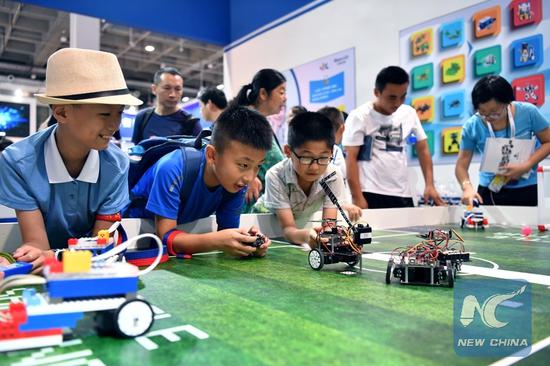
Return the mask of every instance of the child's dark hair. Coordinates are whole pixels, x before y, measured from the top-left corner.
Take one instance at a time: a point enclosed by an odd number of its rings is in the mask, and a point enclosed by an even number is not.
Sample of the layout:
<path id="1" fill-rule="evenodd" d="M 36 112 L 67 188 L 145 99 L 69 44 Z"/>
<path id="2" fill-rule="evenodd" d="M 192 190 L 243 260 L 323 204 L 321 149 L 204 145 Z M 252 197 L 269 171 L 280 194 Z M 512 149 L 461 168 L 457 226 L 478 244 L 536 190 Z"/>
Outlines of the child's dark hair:
<path id="1" fill-rule="evenodd" d="M 224 92 L 215 87 L 209 87 L 199 91 L 198 98 L 203 104 L 207 104 L 210 100 L 218 109 L 225 109 L 228 103 Z"/>
<path id="2" fill-rule="evenodd" d="M 246 107 L 240 106 L 230 106 L 219 116 L 213 128 L 211 141 L 217 151 L 223 152 L 232 140 L 254 148 L 260 150 L 268 151 L 272 148 L 273 132 L 271 126 L 265 117 L 259 113 Z"/>
<path id="3" fill-rule="evenodd" d="M 344 118 L 342 112 L 338 109 L 334 107 L 328 106 L 326 106 L 318 110 L 318 114 L 319 113 L 327 117 L 332 123 L 333 128 L 335 133 L 344 123 Z"/>
<path id="4" fill-rule="evenodd" d="M 240 90 L 233 103 L 244 106 L 255 105 L 256 103 L 261 89 L 264 88 L 269 96 L 273 90 L 286 81 L 285 77 L 279 71 L 272 69 L 262 69 L 255 74 L 252 83 L 243 86 Z"/>
<path id="5" fill-rule="evenodd" d="M 492 99 L 504 104 L 508 104 L 514 101 L 514 92 L 512 87 L 508 81 L 500 76 L 496 75 L 491 75 L 481 78 L 475 85 L 471 94 L 473 106 L 477 110 L 480 104 L 486 103 Z"/>
<path id="6" fill-rule="evenodd" d="M 375 87 L 378 91 L 382 92 L 388 83 L 400 85 L 404 84 L 409 82 L 409 75 L 405 70 L 398 66 L 389 66 L 382 69 L 378 74 L 375 81 Z"/>
<path id="7" fill-rule="evenodd" d="M 305 112 L 297 115 L 289 122 L 288 135 L 288 144 L 293 150 L 298 148 L 308 141 L 325 141 L 331 150 L 335 142 L 335 135 L 332 123 L 327 117 L 317 112 Z"/>

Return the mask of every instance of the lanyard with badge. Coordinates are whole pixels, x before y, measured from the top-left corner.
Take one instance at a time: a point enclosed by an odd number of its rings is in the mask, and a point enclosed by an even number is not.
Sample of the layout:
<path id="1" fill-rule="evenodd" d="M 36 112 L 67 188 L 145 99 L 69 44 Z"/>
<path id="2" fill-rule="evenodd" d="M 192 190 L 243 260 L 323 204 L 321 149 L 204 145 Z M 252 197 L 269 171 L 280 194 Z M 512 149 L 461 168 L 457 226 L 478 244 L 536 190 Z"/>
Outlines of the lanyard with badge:
<path id="1" fill-rule="evenodd" d="M 508 118 L 510 129 L 510 137 L 501 137 L 497 138 L 490 123 L 486 122 L 490 137 L 486 139 L 486 142 L 480 167 L 480 171 L 497 174 L 502 172 L 507 164 L 515 164 L 525 162 L 533 154 L 535 147 L 535 139 L 515 139 L 515 133 L 516 131 L 514 118 L 512 114 L 510 104 L 507 108 Z M 491 182 L 493 192 L 498 192 L 505 182 L 502 176 L 497 175 L 493 181 L 497 180 L 497 182 Z M 529 171 L 522 176 L 524 179 L 528 178 L 531 172 Z"/>

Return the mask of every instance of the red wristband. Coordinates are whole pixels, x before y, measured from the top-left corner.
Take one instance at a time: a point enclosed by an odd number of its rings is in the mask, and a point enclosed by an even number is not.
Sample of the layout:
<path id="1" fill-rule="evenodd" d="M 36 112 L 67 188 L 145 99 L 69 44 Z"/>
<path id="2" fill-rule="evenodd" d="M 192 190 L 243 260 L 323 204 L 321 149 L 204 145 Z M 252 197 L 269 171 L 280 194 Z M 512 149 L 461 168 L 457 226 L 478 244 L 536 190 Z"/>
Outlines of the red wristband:
<path id="1" fill-rule="evenodd" d="M 170 255 L 176 256 L 176 253 L 173 248 L 173 242 L 174 238 L 179 234 L 184 233 L 186 232 L 174 228 L 165 233 L 162 239 L 163 244 L 166 245 L 169 256 Z"/>
<path id="2" fill-rule="evenodd" d="M 114 213 L 116 214 L 105 215 L 97 214 L 95 217 L 96 221 L 97 220 L 112 222 L 116 222 L 121 221 L 121 214 L 119 213 Z"/>

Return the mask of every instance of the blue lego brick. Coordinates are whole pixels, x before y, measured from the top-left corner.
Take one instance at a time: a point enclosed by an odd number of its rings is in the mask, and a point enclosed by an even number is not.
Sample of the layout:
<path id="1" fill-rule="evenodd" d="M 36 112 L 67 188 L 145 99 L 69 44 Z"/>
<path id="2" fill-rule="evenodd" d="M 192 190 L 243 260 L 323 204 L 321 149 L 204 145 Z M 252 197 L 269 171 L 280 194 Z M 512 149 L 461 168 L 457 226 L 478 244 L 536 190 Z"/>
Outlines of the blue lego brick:
<path id="1" fill-rule="evenodd" d="M 32 268 L 32 264 L 24 262 L 17 262 L 4 266 L 0 266 L 0 272 L 4 272 L 4 278 L 14 275 L 21 274 L 27 274 L 31 272 Z"/>
<path id="2" fill-rule="evenodd" d="M 124 255 L 127 260 L 145 259 L 148 258 L 154 259 L 157 256 L 158 252 L 158 248 L 152 248 L 148 249 L 128 249 Z M 163 253 L 164 255 L 167 251 L 167 247 L 163 245 Z"/>
<path id="3" fill-rule="evenodd" d="M 109 296 L 124 295 L 137 292 L 138 282 L 138 277 L 131 277 L 79 278 L 68 278 L 57 279 L 48 279 L 47 287 L 50 298 L 61 298 L 65 299 L 78 298 L 85 298 Z"/>
<path id="4" fill-rule="evenodd" d="M 45 330 L 55 328 L 74 328 L 79 320 L 83 318 L 83 312 L 76 312 L 74 313 L 53 314 L 41 315 L 36 315 L 28 316 L 28 320 L 25 324 L 21 324 L 19 328 L 20 331 L 28 331 Z"/>

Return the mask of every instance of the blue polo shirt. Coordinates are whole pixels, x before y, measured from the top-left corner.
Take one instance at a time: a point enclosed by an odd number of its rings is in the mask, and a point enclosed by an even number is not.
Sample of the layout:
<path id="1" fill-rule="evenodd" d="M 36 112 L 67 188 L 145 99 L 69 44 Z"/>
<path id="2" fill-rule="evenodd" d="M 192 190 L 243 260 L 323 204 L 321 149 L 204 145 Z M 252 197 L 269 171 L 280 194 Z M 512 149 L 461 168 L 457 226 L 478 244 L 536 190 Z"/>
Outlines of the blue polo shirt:
<path id="1" fill-rule="evenodd" d="M 537 107 L 529 103 L 519 102 L 514 102 L 515 111 L 514 114 L 515 130 L 516 128 L 515 138 L 520 139 L 531 139 L 535 134 L 540 132 L 549 127 L 550 123 L 546 120 Z M 486 139 L 490 137 L 489 131 L 485 123 L 478 116 L 474 115 L 468 119 L 464 125 L 462 132 L 461 145 L 461 150 L 466 150 L 480 153 L 484 153 Z M 521 178 L 519 180 L 510 182 L 505 185 L 506 188 L 519 188 L 537 184 L 536 177 L 536 165 L 527 179 Z M 479 183 L 481 186 L 488 187 L 495 174 L 486 172 L 479 172 Z M 509 138 L 511 133 L 508 126 L 505 130 L 495 131 L 495 137 Z M 539 141 L 537 140 L 536 149 L 540 147 Z"/>
<path id="2" fill-rule="evenodd" d="M 174 113 L 169 115 L 161 116 L 153 112 L 147 124 L 143 128 L 145 110 L 140 111 L 135 120 L 134 130 L 132 138 L 132 142 L 136 144 L 143 140 L 153 137 L 163 137 L 177 135 L 188 135 L 197 136 L 202 130 L 199 119 L 194 119 L 185 111 L 181 109 Z"/>
<path id="3" fill-rule="evenodd" d="M 156 215 L 175 220 L 180 224 L 193 221 L 216 214 L 218 230 L 239 227 L 241 210 L 246 192 L 246 187 L 235 193 L 231 193 L 225 190 L 221 185 L 209 190 L 204 181 L 205 153 L 203 148 L 200 168 L 190 193 L 183 203 L 180 195 L 183 185 L 183 180 L 185 169 L 185 163 L 182 151 L 178 149 L 164 156 L 157 162 L 149 168 L 131 191 L 131 196 L 145 198 L 147 202 L 144 210 L 130 210 L 129 217 L 145 217 L 152 218 Z"/>
<path id="4" fill-rule="evenodd" d="M 50 247 L 54 249 L 66 247 L 68 238 L 90 236 L 97 214 L 105 215 L 118 213 L 128 202 L 127 181 L 129 162 L 125 154 L 117 147 L 113 145 L 102 151 L 91 150 L 80 175 L 74 180 L 68 173 L 57 149 L 54 133 L 58 126 L 52 126 L 10 146 L 0 155 L 0 203 L 15 210 L 25 211 L 40 210 L 43 216 Z"/>

